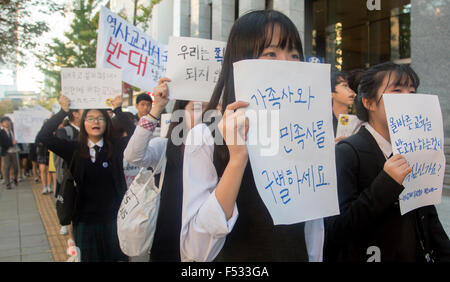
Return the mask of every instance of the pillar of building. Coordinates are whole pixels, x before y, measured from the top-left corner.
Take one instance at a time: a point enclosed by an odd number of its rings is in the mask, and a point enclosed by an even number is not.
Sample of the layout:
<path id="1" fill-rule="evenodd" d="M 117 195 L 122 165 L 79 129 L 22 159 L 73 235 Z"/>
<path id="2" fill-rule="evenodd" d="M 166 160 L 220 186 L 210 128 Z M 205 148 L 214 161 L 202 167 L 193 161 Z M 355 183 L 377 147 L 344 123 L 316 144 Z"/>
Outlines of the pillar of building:
<path id="1" fill-rule="evenodd" d="M 222 41 L 227 41 L 228 36 L 235 19 L 235 1 L 225 0 L 212 0 L 212 23 L 213 21 L 212 30 L 212 39 Z"/>
<path id="2" fill-rule="evenodd" d="M 304 42 L 305 36 L 305 5 L 304 0 L 274 0 L 273 3 L 273 9 L 281 12 L 288 16 L 298 29 L 302 42 Z"/>
<path id="3" fill-rule="evenodd" d="M 448 90 L 448 80 L 450 73 L 450 53 L 447 48 L 450 41 L 450 33 L 448 28 L 450 25 L 450 1 L 442 1 L 432 0 L 428 1 L 416 0 L 411 0 L 411 65 L 420 78 L 420 85 L 417 93 L 433 94 L 438 95 L 442 111 L 444 127 L 445 145 L 447 164 L 450 169 L 450 93 Z M 447 168 L 444 180 L 444 187 L 450 189 L 450 172 Z"/>
<path id="4" fill-rule="evenodd" d="M 191 33 L 190 32 L 190 0 L 174 0 L 173 9 L 174 7 L 173 16 L 173 35 L 176 36 L 182 36 L 189 37 Z"/>
<path id="5" fill-rule="evenodd" d="M 193 37 L 197 37 L 202 38 L 211 39 L 211 18 L 212 2 L 203 0 L 191 0 L 191 7 L 190 36 Z"/>
<path id="6" fill-rule="evenodd" d="M 239 16 L 241 16 L 246 13 L 253 10 L 262 10 L 266 8 L 265 5 L 265 0 L 239 0 Z"/>

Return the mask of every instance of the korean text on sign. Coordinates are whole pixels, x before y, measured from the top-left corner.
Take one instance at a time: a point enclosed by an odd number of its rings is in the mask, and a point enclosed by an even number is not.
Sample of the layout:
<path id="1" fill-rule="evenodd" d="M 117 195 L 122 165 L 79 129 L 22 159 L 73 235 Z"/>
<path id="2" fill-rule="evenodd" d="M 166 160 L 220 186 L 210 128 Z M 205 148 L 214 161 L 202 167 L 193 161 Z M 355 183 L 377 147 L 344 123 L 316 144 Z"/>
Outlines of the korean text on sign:
<path id="1" fill-rule="evenodd" d="M 111 69 L 87 68 L 62 68 L 61 73 L 61 77 L 62 93 L 70 99 L 70 107 L 74 109 L 105 108 L 112 108 L 111 100 L 122 92 L 121 70 Z"/>
<path id="2" fill-rule="evenodd" d="M 99 21 L 99 30 L 97 50 L 97 67 L 115 68 L 123 70 L 122 75 L 122 80 L 145 91 L 152 91 L 161 77 L 165 76 L 167 59 L 167 45 L 162 44 L 154 40 L 140 29 L 128 22 L 106 8 L 102 6 Z"/>
<path id="3" fill-rule="evenodd" d="M 291 224 L 339 214 L 335 161 L 334 156 L 334 142 L 329 78 L 331 66 L 297 62 L 262 60 L 246 60 L 234 63 L 234 72 L 236 100 L 246 101 L 250 104 L 246 112 L 249 122 L 249 129 L 247 143 L 252 170 L 258 192 L 270 213 L 275 224 Z M 268 146 L 272 150 L 265 150 Z"/>
<path id="4" fill-rule="evenodd" d="M 414 94 L 384 94 L 383 96 L 386 112 L 386 117 L 388 123 L 393 154 L 400 154 L 404 156 L 412 170 L 410 174 L 406 176 L 402 186 L 406 187 L 399 197 L 401 215 L 420 207 L 439 203 L 441 199 L 443 182 L 445 171 L 444 138 L 442 116 L 438 97 L 434 95 Z"/>
<path id="5" fill-rule="evenodd" d="M 221 66 L 224 56 L 226 43 L 224 42 L 197 38 L 181 37 L 171 37 L 169 40 L 169 51 L 167 67 L 167 75 L 171 80 L 169 86 L 170 98 L 175 99 L 209 102 L 211 96 L 220 74 Z"/>

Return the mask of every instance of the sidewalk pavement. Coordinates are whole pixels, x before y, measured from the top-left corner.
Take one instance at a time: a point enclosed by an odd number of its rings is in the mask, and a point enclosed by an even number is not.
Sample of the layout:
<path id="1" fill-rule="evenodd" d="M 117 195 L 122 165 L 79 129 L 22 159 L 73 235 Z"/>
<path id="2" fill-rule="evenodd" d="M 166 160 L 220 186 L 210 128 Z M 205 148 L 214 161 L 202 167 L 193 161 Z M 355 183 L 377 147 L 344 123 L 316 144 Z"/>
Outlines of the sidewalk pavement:
<path id="1" fill-rule="evenodd" d="M 4 184 L 0 188 L 0 262 L 53 262 L 66 261 L 68 257 L 66 252 L 69 235 L 59 235 L 60 226 L 56 215 L 55 200 L 52 194 L 41 195 L 42 185 L 34 182 L 31 178 L 27 178 L 16 186 L 12 185 L 12 190 L 6 190 Z"/>
<path id="2" fill-rule="evenodd" d="M 3 184 L 0 188 L 0 262 L 65 262 L 68 258 L 66 253 L 67 245 L 67 241 L 71 235 L 59 235 L 60 227 L 56 213 L 54 196 L 51 194 L 41 195 L 42 185 L 34 183 L 30 177 L 17 186 L 13 186 L 12 190 L 6 190 Z M 436 206 L 438 211 L 440 221 L 450 237 L 450 189 L 444 189 L 441 204 Z M 148 257 L 144 258 L 134 258 L 130 261 L 148 261 Z"/>

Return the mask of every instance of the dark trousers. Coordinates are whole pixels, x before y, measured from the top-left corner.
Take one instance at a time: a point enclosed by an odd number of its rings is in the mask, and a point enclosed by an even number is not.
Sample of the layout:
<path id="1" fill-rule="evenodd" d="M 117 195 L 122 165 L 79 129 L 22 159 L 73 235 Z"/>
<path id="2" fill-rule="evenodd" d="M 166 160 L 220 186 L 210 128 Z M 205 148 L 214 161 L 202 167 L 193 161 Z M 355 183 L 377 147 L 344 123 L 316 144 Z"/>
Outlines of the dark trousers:
<path id="1" fill-rule="evenodd" d="M 14 180 L 17 180 L 18 173 L 17 160 L 17 154 L 15 153 L 7 153 L 2 157 L 3 161 L 3 176 L 5 180 L 5 184 L 8 188 L 9 187 L 11 186 L 10 175 L 10 170 L 11 166 L 12 166 L 14 174 Z"/>

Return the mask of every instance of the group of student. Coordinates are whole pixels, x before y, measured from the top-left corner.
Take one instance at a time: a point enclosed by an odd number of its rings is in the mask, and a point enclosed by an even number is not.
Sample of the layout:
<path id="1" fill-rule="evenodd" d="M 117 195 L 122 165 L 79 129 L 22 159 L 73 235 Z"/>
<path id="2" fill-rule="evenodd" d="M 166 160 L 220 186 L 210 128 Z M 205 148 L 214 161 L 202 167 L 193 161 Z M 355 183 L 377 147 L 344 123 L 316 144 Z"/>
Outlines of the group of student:
<path id="1" fill-rule="evenodd" d="M 162 78 L 154 89 L 153 105 L 147 107 L 148 112 L 135 118 L 121 110 L 122 97 L 118 96 L 112 101 L 114 118 L 104 109 L 70 110 L 70 100 L 62 95 L 60 99 L 61 110 L 44 124 L 37 137 L 52 152 L 62 158 L 69 168 L 80 194 L 72 224 L 75 243 L 80 248 L 82 261 L 129 261 L 120 248 L 117 233 L 117 213 L 127 186 L 124 174 L 124 164 L 129 163 L 141 167 L 155 167 L 165 153 L 167 160 L 154 239 L 150 252 L 150 261 L 367 261 L 369 248 L 376 247 L 380 250 L 381 261 L 450 261 L 450 242 L 439 220 L 434 205 L 420 208 L 401 216 L 399 208 L 399 196 L 403 189 L 402 182 L 411 170 L 404 157 L 392 154 L 382 93 L 415 93 L 419 86 L 419 77 L 409 66 L 386 62 L 361 72 L 356 91 L 350 89 L 348 77 L 342 73 L 332 81 L 333 115 L 337 118 L 340 113 L 346 113 L 342 104 L 354 105 L 358 117 L 362 123 L 358 132 L 350 137 L 336 140 L 336 164 L 340 215 L 291 225 L 274 225 L 270 215 L 257 191 L 246 145 L 234 143 L 226 137 L 247 133 L 249 125 L 243 115 L 248 103 L 235 100 L 233 63 L 245 59 L 304 61 L 302 45 L 298 31 L 290 19 L 278 11 L 262 10 L 248 13 L 236 20 L 230 32 L 220 75 L 209 103 L 202 104 L 203 112 L 217 109 L 223 114 L 214 131 L 207 124 L 194 119 L 194 102 L 177 100 L 172 111 L 182 110 L 184 114 L 182 120 L 172 120 L 166 136 L 158 136 L 155 132 L 162 113 L 169 101 L 168 78 Z M 70 140 L 54 134 L 67 115 L 79 118 L 77 129 L 78 137 Z M 175 142 L 174 138 L 203 141 L 199 143 Z M 214 143 L 215 135 L 220 133 L 225 142 L 218 144 Z M 173 132 L 181 126 L 184 130 Z"/>

